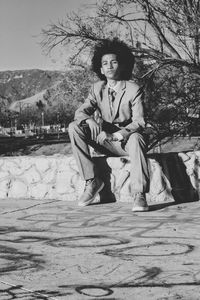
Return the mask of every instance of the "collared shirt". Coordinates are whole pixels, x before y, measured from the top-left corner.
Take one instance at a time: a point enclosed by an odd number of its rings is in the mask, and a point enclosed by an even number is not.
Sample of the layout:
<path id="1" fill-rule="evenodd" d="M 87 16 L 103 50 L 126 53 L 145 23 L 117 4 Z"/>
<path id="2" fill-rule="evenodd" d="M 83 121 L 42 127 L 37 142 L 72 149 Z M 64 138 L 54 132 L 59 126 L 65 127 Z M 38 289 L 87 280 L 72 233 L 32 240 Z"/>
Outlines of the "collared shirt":
<path id="1" fill-rule="evenodd" d="M 113 113 L 113 103 L 115 100 L 116 95 L 119 90 L 120 85 L 121 81 L 116 81 L 118 82 L 114 85 L 116 86 L 111 87 L 113 86 L 110 86 L 109 82 L 107 82 L 108 90 L 108 95 L 110 104 L 111 114 Z"/>
<path id="2" fill-rule="evenodd" d="M 113 90 L 117 93 L 119 90 L 120 85 L 121 81 L 117 81 L 116 85 L 113 87 L 108 84 L 110 83 L 107 83 L 108 88 L 112 89 Z"/>

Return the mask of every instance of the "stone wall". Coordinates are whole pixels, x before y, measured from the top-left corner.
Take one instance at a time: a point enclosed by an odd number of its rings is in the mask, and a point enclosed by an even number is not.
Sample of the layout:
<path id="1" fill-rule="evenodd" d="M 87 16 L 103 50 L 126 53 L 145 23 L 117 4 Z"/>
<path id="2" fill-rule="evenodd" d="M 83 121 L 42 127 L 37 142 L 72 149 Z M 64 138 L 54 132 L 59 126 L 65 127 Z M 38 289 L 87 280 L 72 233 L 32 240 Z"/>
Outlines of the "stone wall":
<path id="1" fill-rule="evenodd" d="M 30 156 L 0 157 L 0 199 L 10 198 L 57 199 L 69 201 L 76 201 L 83 190 L 84 184 L 80 177 L 76 163 L 72 156 L 56 155 L 51 156 L 38 156 L 34 157 Z M 200 151 L 195 152 L 160 154 L 153 154 L 148 157 L 150 173 L 150 190 L 147 196 L 147 202 L 158 203 L 173 201 L 181 202 L 197 200 L 200 195 Z M 104 189 L 100 195 L 100 200 L 104 202 L 115 201 L 131 201 L 130 190 L 130 163 L 128 159 L 124 157 L 119 158 L 113 157 L 96 157 L 95 160 L 101 170 L 100 174 L 104 179 L 106 184 Z"/>

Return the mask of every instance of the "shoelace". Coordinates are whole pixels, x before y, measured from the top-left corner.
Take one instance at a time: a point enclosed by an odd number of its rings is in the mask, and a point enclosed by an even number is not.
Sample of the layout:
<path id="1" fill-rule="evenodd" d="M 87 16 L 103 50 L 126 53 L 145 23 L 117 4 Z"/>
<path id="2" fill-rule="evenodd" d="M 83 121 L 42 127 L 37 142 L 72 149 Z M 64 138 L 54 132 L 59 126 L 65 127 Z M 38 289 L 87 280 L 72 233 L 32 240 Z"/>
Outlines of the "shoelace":
<path id="1" fill-rule="evenodd" d="M 143 198 L 142 197 L 144 196 L 143 193 L 139 192 L 137 192 L 133 194 L 133 199 L 137 199 L 139 197 Z"/>

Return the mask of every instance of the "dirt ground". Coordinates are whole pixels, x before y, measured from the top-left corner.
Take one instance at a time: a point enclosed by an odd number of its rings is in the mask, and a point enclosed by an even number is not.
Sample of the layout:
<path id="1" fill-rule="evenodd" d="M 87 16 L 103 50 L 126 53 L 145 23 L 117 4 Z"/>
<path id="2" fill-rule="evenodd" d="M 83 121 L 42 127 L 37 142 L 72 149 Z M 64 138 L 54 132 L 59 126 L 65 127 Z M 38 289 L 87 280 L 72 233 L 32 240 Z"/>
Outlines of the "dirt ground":
<path id="1" fill-rule="evenodd" d="M 71 155 L 72 153 L 71 144 L 69 143 L 56 143 L 58 144 L 53 144 L 47 145 L 43 144 L 30 146 L 25 149 L 21 149 L 12 155 L 30 155 L 34 156 L 43 155 L 49 155 L 60 154 Z M 196 151 L 200 149 L 200 137 L 179 137 L 162 144 L 161 148 L 161 152 L 163 153 L 174 152 L 181 152 Z M 149 152 L 153 152 L 152 150 Z"/>
<path id="2" fill-rule="evenodd" d="M 23 146 L 18 149 L 9 151 L 4 151 L 0 156 L 22 156 L 26 155 L 31 156 L 37 156 L 44 155 L 48 156 L 56 154 L 61 154 L 68 155 L 72 154 L 71 145 L 70 143 L 55 143 L 53 144 L 37 144 L 29 146 L 23 147 Z"/>
<path id="3" fill-rule="evenodd" d="M 57 143 L 47 144 L 43 143 L 22 147 L 16 150 L 8 151 L 4 153 L 0 154 L 0 156 L 10 156 L 29 155 L 33 156 L 48 155 L 46 156 L 57 154 L 71 155 L 72 153 L 71 144 L 68 142 L 59 142 Z M 200 149 L 200 137 L 177 137 L 179 138 L 174 138 L 174 139 L 163 144 L 162 144 L 161 148 L 161 152 L 163 153 L 174 152 L 181 152 L 196 151 Z M 150 153 L 155 152 L 152 150 L 148 152 Z M 158 149 L 155 149 L 156 153 Z"/>
<path id="4" fill-rule="evenodd" d="M 72 154 L 71 144 L 69 143 L 62 143 L 60 144 L 42 145 L 35 145 L 28 148 L 30 149 L 26 149 L 26 153 L 29 155 L 33 156 L 48 155 L 46 156 L 57 154 L 61 154 L 68 155 Z"/>
<path id="5" fill-rule="evenodd" d="M 84 208 L 78 207 L 76 202 L 55 200 L 11 199 L 0 202 L 0 227 L 1 237 L 0 260 L 0 300 L 14 299 L 35 300 L 95 300 L 99 299 L 106 300 L 200 300 L 200 258 L 199 254 L 200 246 L 200 218 L 199 202 L 186 203 L 180 204 L 166 203 L 162 205 L 152 205 L 148 213 L 132 213 L 130 203 L 117 203 L 94 205 Z"/>

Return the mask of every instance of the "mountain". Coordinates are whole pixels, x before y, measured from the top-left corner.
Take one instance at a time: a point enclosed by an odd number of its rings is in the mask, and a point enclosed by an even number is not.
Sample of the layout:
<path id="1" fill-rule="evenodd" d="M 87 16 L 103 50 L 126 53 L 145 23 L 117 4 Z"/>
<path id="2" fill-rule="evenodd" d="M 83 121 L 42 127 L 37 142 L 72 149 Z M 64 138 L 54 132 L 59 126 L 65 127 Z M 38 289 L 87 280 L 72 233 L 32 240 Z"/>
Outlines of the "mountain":
<path id="1" fill-rule="evenodd" d="M 65 72 L 57 71 L 47 71 L 36 69 L 28 70 L 4 71 L 0 71 L 0 98 L 1 108 L 3 107 L 8 108 L 9 105 L 15 101 L 24 99 L 35 95 L 49 88 L 53 85 L 63 80 L 65 76 Z"/>
<path id="2" fill-rule="evenodd" d="M 78 105 L 83 102 L 88 93 L 89 87 L 94 79 L 94 75 L 87 69 L 84 70 L 79 68 L 80 69 L 72 69 L 64 72 L 60 71 L 46 71 L 37 69 L 29 70 L 21 70 L 0 72 L 0 126 L 8 126 L 10 123 L 10 112 L 14 111 L 20 113 L 20 121 L 27 123 L 30 117 L 37 124 L 40 112 L 44 110 L 46 122 L 54 122 L 58 115 L 63 122 L 68 123 L 73 118 L 74 112 Z"/>

